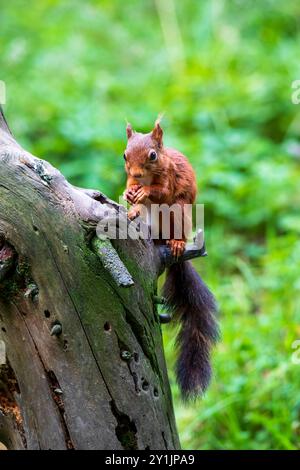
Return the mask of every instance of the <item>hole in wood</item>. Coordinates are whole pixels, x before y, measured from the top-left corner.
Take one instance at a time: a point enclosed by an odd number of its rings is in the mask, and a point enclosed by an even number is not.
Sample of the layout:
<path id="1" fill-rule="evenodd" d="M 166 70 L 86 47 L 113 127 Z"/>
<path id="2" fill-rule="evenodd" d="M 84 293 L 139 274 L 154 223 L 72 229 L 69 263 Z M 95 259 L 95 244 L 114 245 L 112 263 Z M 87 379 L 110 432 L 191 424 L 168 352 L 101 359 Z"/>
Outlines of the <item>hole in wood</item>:
<path id="1" fill-rule="evenodd" d="M 8 418 L 13 420 L 12 427 L 13 432 L 17 431 L 23 442 L 23 448 L 27 447 L 25 434 L 23 426 L 23 421 L 19 403 L 20 401 L 16 395 L 20 396 L 20 388 L 14 371 L 10 365 L 8 358 L 7 363 L 1 366 L 1 371 L 0 404 L 0 417 L 10 416 Z M 4 427 L 1 419 L 0 434 L 0 441 L 9 449 L 12 447 L 11 434 L 10 428 L 5 427 L 5 417 L 4 420 Z M 8 433 L 5 431 L 9 430 Z"/>
<path id="2" fill-rule="evenodd" d="M 139 361 L 139 354 L 135 352 L 133 355 L 134 359 L 134 360 L 137 364 Z"/>
<path id="3" fill-rule="evenodd" d="M 50 317 L 50 313 L 49 310 L 45 310 L 44 313 L 45 317 L 48 318 Z"/>
<path id="4" fill-rule="evenodd" d="M 3 327 L 0 329 L 5 333 L 6 333 L 6 329 Z"/>
<path id="5" fill-rule="evenodd" d="M 156 397 L 156 399 L 159 395 L 158 389 L 155 387 L 153 393 L 154 393 L 154 397 Z"/>
<path id="6" fill-rule="evenodd" d="M 110 332 L 112 329 L 112 327 L 110 323 L 108 322 L 107 321 L 104 325 L 104 330 L 108 332 Z"/>
<path id="7" fill-rule="evenodd" d="M 147 380 L 143 380 L 142 384 L 142 388 L 144 391 L 148 391 L 149 389 L 149 382 Z"/>
<path id="8" fill-rule="evenodd" d="M 122 446 L 124 450 L 138 450 L 137 435 L 137 429 L 134 421 L 130 419 L 130 417 L 118 409 L 113 399 L 110 403 L 112 412 L 115 417 L 117 421 L 117 425 L 115 429 L 116 435 Z"/>

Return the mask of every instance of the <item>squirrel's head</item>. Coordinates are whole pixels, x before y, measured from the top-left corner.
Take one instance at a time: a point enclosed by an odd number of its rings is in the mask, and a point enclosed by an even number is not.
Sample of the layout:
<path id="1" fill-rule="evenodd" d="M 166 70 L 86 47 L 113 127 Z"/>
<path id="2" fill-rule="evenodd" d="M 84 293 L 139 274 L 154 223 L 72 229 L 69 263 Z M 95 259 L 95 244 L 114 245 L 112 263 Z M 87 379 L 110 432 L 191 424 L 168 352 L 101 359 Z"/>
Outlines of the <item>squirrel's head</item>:
<path id="1" fill-rule="evenodd" d="M 126 173 L 139 181 L 144 179 L 151 175 L 159 172 L 162 158 L 163 142 L 163 131 L 158 120 L 157 120 L 153 129 L 150 133 L 146 134 L 139 133 L 133 130 L 132 126 L 128 123 L 126 130 L 128 140 L 126 149 L 124 155 Z"/>

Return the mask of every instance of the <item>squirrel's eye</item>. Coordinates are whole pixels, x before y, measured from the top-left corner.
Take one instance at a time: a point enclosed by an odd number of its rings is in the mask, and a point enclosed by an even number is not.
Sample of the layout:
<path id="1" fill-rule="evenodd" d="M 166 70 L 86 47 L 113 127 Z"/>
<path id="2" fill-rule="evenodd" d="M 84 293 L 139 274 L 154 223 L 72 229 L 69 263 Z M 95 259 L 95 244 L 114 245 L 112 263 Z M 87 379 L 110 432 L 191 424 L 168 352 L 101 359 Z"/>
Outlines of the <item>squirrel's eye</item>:
<path id="1" fill-rule="evenodd" d="M 156 161 L 157 159 L 157 153 L 155 151 L 151 151 L 149 155 L 150 162 L 151 161 Z"/>
<path id="2" fill-rule="evenodd" d="M 126 162 L 127 159 L 126 154 L 124 153 L 123 157 Z"/>

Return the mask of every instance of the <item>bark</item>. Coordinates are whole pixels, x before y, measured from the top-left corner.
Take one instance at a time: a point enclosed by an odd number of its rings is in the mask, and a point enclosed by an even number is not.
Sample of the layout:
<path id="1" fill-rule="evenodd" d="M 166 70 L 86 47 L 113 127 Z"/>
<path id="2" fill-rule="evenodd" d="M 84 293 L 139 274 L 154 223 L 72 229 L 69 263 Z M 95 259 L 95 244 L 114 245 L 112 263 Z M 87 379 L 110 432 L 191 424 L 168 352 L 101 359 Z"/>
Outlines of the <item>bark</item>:
<path id="1" fill-rule="evenodd" d="M 118 210 L 118 206 L 99 192 L 79 189 L 69 184 L 60 173 L 48 163 L 36 158 L 21 148 L 11 135 L 1 110 L 0 120 L 0 337 L 5 343 L 8 363 L 0 369 L 0 441 L 11 449 L 179 449 L 179 444 L 163 350 L 160 324 L 155 302 L 157 274 L 164 269 L 151 241 L 118 240 L 113 245 L 94 239 L 96 223 L 107 213 Z"/>

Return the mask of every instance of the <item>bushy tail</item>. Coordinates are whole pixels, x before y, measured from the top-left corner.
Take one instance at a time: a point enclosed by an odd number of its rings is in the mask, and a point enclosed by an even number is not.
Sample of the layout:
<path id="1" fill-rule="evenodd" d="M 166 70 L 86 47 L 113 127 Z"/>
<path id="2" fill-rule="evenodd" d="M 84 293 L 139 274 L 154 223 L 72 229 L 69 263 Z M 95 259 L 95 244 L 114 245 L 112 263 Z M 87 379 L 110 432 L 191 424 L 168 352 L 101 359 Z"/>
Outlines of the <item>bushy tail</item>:
<path id="1" fill-rule="evenodd" d="M 197 273 L 190 262 L 176 263 L 168 269 L 166 281 L 163 290 L 163 294 L 167 301 L 167 306 L 181 322 L 181 328 L 177 338 L 177 343 L 179 347 L 179 357 L 177 363 L 177 379 L 181 389 L 183 398 L 193 398 L 205 391 L 210 381 L 211 375 L 210 354 L 212 345 L 218 340 L 219 334 L 219 330 L 215 316 L 216 310 L 216 304 L 213 295 Z"/>

